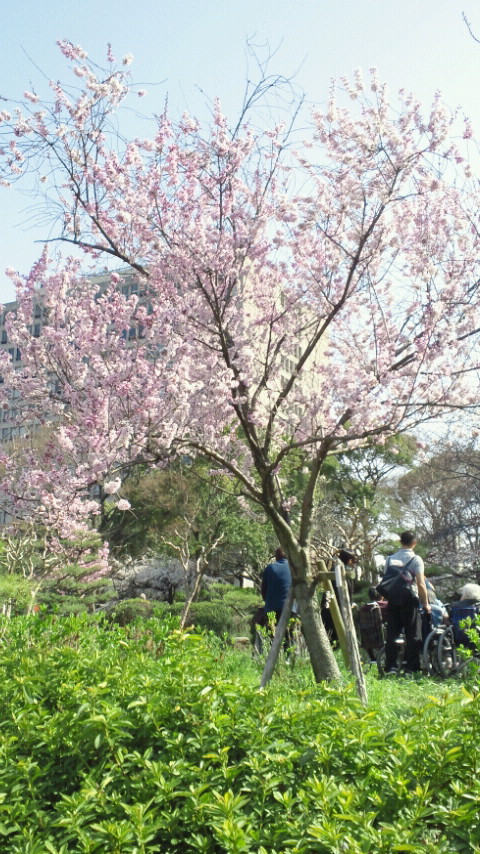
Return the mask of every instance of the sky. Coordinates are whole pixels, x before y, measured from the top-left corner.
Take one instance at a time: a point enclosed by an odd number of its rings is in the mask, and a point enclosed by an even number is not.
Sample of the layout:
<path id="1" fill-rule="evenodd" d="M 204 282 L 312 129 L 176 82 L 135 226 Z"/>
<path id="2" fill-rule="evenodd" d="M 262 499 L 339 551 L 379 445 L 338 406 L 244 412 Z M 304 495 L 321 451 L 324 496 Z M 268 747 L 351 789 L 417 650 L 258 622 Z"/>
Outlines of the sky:
<path id="1" fill-rule="evenodd" d="M 295 75 L 296 85 L 304 91 L 307 103 L 325 104 L 331 79 L 351 74 L 358 67 L 366 73 L 374 65 L 393 92 L 403 86 L 428 105 L 437 89 L 451 108 L 461 106 L 480 133 L 480 100 L 477 93 L 480 77 L 480 45 L 471 38 L 462 16 L 463 12 L 480 40 L 480 4 L 474 0 L 279 0 L 79 0 L 0 0 L 0 97 L 19 98 L 26 89 L 39 89 L 44 79 L 61 79 L 65 65 L 55 41 L 64 38 L 82 46 L 99 65 L 105 62 L 108 42 L 119 59 L 127 53 L 134 54 L 133 77 L 148 92 L 141 105 L 144 113 L 160 113 L 168 96 L 169 111 L 174 118 L 186 110 L 204 120 L 210 100 L 218 96 L 230 118 L 238 114 L 248 72 L 247 41 L 257 44 L 259 55 L 275 52 L 270 71 L 288 76 Z M 0 303 L 15 299 L 13 288 L 4 271 L 8 266 L 26 274 L 42 250 L 42 240 L 53 236 L 47 224 L 32 223 L 32 198 L 19 188 L 0 190 Z"/>

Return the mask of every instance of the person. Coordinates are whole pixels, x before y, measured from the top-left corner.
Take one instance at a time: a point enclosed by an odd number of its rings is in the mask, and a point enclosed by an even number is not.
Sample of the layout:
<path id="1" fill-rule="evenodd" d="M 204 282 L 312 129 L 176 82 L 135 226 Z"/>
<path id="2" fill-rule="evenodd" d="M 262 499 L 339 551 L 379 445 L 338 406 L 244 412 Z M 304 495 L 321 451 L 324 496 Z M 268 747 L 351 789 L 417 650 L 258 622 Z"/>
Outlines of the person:
<path id="1" fill-rule="evenodd" d="M 336 627 L 333 619 L 331 607 L 332 595 L 331 591 L 324 591 L 321 600 L 321 618 L 331 644 L 334 645 L 338 644 L 338 636 Z M 353 593 L 354 583 L 352 578 L 357 562 L 357 558 L 354 552 L 348 549 L 342 548 L 335 553 L 345 568 L 348 591 L 351 599 Z M 340 608 L 339 597 L 336 582 L 333 580 L 332 585 L 334 594 Z M 352 608 L 357 607 L 352 604 Z"/>
<path id="2" fill-rule="evenodd" d="M 376 602 L 380 609 L 383 623 L 386 624 L 386 611 L 388 604 L 385 598 L 378 591 L 375 586 L 370 586 L 368 589 L 368 593 L 369 603 Z"/>
<path id="3" fill-rule="evenodd" d="M 264 601 L 263 614 L 260 624 L 267 628 L 269 624 L 269 619 L 268 615 L 272 613 L 275 615 L 275 626 L 278 622 L 291 587 L 291 574 L 288 562 L 282 548 L 277 548 L 275 555 L 275 560 L 267 565 L 263 571 L 261 585 L 261 594 Z M 285 644 L 288 648 L 289 644 L 289 632 L 287 631 Z"/>
<path id="4" fill-rule="evenodd" d="M 338 553 L 339 560 L 344 564 L 346 574 L 347 584 L 350 597 L 352 597 L 354 590 L 354 580 L 357 558 L 354 552 L 348 549 L 341 548 Z"/>
<path id="5" fill-rule="evenodd" d="M 387 558 L 384 575 L 378 587 L 379 592 L 383 594 L 388 603 L 386 611 L 387 630 L 386 635 L 386 673 L 397 673 L 397 639 L 403 630 L 405 636 L 405 673 L 414 673 L 420 671 L 420 655 L 422 640 L 422 630 L 419 604 L 421 603 L 426 614 L 430 614 L 431 609 L 425 583 L 423 560 L 414 551 L 417 543 L 415 534 L 411 531 L 404 531 L 400 537 L 400 549 Z"/>
<path id="6" fill-rule="evenodd" d="M 428 597 L 431 608 L 431 622 L 434 629 L 445 624 L 448 622 L 448 613 L 446 608 L 442 601 L 438 597 L 432 583 L 428 579 L 424 579 L 426 584 Z"/>
<path id="7" fill-rule="evenodd" d="M 360 642 L 362 647 L 367 653 L 371 661 L 375 661 L 376 657 L 384 644 L 382 610 L 381 603 L 387 604 L 377 592 L 375 587 L 370 587 L 368 591 L 369 601 L 360 607 L 358 617 L 358 625 L 360 636 Z"/>
<path id="8" fill-rule="evenodd" d="M 449 606 L 449 615 L 453 630 L 455 643 L 472 649 L 476 646 L 470 637 L 466 634 L 464 626 L 460 626 L 461 622 L 467 619 L 475 620 L 480 614 L 480 585 L 473 583 L 467 583 L 460 589 L 460 600 Z"/>

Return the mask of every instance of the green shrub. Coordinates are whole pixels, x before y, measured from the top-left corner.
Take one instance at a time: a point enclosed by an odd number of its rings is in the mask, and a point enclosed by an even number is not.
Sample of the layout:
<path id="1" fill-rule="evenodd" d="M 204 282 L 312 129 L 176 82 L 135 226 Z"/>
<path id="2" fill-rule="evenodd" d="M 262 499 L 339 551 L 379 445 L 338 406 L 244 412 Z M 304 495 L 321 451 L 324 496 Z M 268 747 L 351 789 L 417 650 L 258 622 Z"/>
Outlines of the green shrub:
<path id="1" fill-rule="evenodd" d="M 230 624 L 229 633 L 236 636 L 250 636 L 252 619 L 262 602 L 259 592 L 251 588 L 240 588 L 224 584 L 211 584 L 202 594 L 202 600 L 205 596 L 212 603 L 216 602 L 229 610 L 231 619 Z"/>
<path id="2" fill-rule="evenodd" d="M 20 575 L 0 573 L 0 608 L 10 600 L 14 600 L 14 611 L 21 612 L 26 612 L 32 603 L 32 594 L 37 586 L 35 582 Z"/>
<path id="3" fill-rule="evenodd" d="M 171 621 L 153 619 L 121 627 L 101 619 L 48 617 L 43 620 L 22 617 L 11 621 L 0 649 L 2 726 L 0 730 L 0 850 L 6 854 L 185 854 L 286 854 L 388 854 L 413 851 L 422 854 L 476 854 L 480 837 L 478 764 L 480 749 L 480 695 L 472 691 L 457 697 L 434 685 L 380 684 L 384 693 L 377 706 L 365 711 L 350 688 L 318 687 L 292 676 L 262 692 L 251 678 L 227 678 L 218 644 L 194 633 L 175 630 Z M 399 712 L 392 693 L 392 715 L 385 716 L 385 688 L 419 698 Z M 245 672 L 250 675 L 251 660 L 245 656 Z"/>
<path id="4" fill-rule="evenodd" d="M 154 608 L 154 603 L 150 600 L 139 598 L 122 600 L 108 611 L 108 620 L 120 626 L 125 626 L 139 619 L 148 619 L 153 616 Z"/>
<path id="5" fill-rule="evenodd" d="M 216 601 L 210 602 L 195 602 L 191 607 L 188 620 L 188 624 L 214 633 L 220 637 L 226 634 L 230 634 L 233 627 L 233 617 L 231 609 L 223 603 Z"/>

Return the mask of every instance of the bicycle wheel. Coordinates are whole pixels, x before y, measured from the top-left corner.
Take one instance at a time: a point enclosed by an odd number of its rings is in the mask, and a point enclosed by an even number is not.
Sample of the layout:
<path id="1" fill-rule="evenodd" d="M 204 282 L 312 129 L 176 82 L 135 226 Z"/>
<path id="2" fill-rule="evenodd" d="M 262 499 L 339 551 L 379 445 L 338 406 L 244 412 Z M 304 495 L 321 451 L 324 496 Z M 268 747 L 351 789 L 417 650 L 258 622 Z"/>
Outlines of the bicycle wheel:
<path id="1" fill-rule="evenodd" d="M 439 637 L 437 647 L 437 662 L 439 674 L 444 678 L 447 678 L 457 671 L 458 663 L 457 653 L 454 643 L 453 631 L 451 627 L 446 627 Z"/>

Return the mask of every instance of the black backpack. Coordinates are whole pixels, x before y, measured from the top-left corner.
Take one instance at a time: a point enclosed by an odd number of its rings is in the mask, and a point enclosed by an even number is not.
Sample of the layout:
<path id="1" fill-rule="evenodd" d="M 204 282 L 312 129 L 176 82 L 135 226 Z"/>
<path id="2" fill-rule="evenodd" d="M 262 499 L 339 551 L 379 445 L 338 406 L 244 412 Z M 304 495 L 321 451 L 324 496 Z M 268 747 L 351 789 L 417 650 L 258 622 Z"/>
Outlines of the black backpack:
<path id="1" fill-rule="evenodd" d="M 399 560 L 392 564 L 390 556 L 387 559 L 385 571 L 382 579 L 377 587 L 377 591 L 389 602 L 401 601 L 407 597 L 413 595 L 412 586 L 415 579 L 414 575 L 408 568 L 415 558 L 414 556 L 405 564 L 401 564 Z"/>

